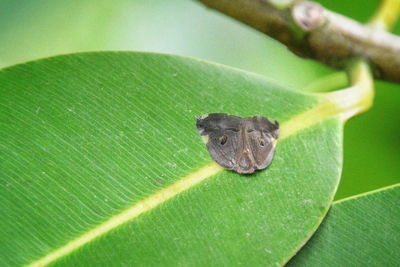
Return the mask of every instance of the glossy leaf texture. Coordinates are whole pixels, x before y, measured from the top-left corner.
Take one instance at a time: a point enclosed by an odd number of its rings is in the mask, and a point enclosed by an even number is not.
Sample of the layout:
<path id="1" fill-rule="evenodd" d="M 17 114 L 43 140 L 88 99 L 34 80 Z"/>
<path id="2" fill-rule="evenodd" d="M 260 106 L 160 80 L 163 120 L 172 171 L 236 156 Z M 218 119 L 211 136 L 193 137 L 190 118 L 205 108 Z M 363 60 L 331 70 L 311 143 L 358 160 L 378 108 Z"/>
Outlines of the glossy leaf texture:
<path id="1" fill-rule="evenodd" d="M 211 11 L 195 1 L 171 0 L 167 2 L 162 0 L 148 0 L 145 5 L 138 1 L 119 1 L 103 0 L 94 6 L 89 2 L 74 0 L 67 1 L 53 0 L 30 1 L 26 0 L 2 0 L 0 6 L 0 67 L 52 55 L 83 51 L 127 50 L 163 52 L 202 58 L 262 74 L 277 81 L 282 85 L 301 89 L 334 71 L 314 61 L 300 58 L 289 52 L 285 46 L 246 26 L 218 12 Z M 346 123 L 344 134 L 344 165 L 340 184 L 335 198 L 339 199 L 379 188 L 400 182 L 400 156 L 398 152 L 399 142 L 396 134 L 399 130 L 397 120 L 400 109 L 400 85 L 376 81 L 376 95 L 373 108 L 366 113 Z M 364 23 L 368 20 L 378 6 L 380 1 L 348 0 L 318 0 L 324 7 Z M 393 33 L 400 35 L 400 22 Z M 328 82 L 324 87 L 332 87 Z M 163 29 L 161 34 L 160 25 Z"/>
<path id="2" fill-rule="evenodd" d="M 397 266 L 400 261 L 399 246 L 400 248 L 400 227 L 399 223 L 400 213 L 400 184 L 399 184 L 370 193 L 345 199 L 341 201 L 335 202 L 325 219 L 317 231 L 303 249 L 289 262 L 288 266 Z"/>
<path id="3" fill-rule="evenodd" d="M 325 104 L 323 98 L 282 88 L 260 76 L 223 66 L 187 58 L 166 55 L 128 52 L 104 52 L 61 56 L 14 66 L 0 71 L 0 143 L 1 185 L 0 205 L 3 215 L 0 224 L 0 265 L 39 265 L 52 263 L 57 265 L 195 265 L 284 264 L 309 239 L 325 215 L 338 185 L 342 162 L 342 120 L 332 113 L 313 122 L 307 115 Z M 213 112 L 224 112 L 244 117 L 262 114 L 281 123 L 281 135 L 272 164 L 266 170 L 247 176 L 224 170 L 213 163 L 196 130 L 195 120 L 198 115 Z"/>

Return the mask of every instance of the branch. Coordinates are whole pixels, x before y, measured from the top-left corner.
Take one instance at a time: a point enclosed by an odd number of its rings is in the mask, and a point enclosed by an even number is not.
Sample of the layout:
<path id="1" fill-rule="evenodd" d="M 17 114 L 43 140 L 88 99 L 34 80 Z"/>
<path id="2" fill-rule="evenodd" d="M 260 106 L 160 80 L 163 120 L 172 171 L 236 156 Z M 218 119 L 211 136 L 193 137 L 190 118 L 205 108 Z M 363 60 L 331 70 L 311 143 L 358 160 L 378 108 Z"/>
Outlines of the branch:
<path id="1" fill-rule="evenodd" d="M 319 3 L 304 1 L 252 0 L 198 0 L 207 6 L 220 11 L 260 31 L 285 44 L 288 48 L 299 56 L 313 58 L 333 67 L 343 68 L 346 60 L 350 58 L 361 57 L 372 63 L 375 77 L 400 83 L 400 37 L 389 33 L 376 27 L 365 26 L 353 20 L 323 8 Z"/>

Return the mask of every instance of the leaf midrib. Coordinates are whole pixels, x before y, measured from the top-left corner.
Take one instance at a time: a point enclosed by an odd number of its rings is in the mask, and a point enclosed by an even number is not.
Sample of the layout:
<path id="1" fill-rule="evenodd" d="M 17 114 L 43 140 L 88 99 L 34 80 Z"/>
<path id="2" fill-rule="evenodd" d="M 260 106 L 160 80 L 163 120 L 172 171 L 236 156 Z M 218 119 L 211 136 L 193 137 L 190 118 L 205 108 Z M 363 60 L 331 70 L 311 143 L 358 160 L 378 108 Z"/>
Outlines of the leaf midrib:
<path id="1" fill-rule="evenodd" d="M 200 169 L 180 179 L 176 182 L 138 202 L 129 208 L 112 217 L 106 221 L 69 242 L 63 246 L 53 251 L 39 259 L 29 264 L 29 266 L 45 266 L 73 252 L 80 247 L 90 242 L 96 238 L 125 223 L 152 209 L 202 182 L 214 175 L 224 170 L 223 168 L 213 161 Z M 286 122 L 282 123 L 281 130 L 280 142 L 288 137 L 321 121 L 339 114 L 344 111 L 339 110 L 332 101 L 324 100 L 310 109 L 293 117 Z"/>

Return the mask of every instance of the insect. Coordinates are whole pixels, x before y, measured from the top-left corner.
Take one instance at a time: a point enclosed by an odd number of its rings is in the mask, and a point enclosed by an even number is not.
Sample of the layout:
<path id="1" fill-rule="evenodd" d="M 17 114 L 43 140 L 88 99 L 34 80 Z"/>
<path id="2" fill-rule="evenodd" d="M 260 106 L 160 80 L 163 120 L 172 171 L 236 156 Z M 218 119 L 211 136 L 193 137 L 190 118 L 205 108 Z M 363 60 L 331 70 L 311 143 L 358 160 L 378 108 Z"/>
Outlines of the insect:
<path id="1" fill-rule="evenodd" d="M 272 123 L 267 117 L 257 116 L 243 118 L 223 113 L 212 113 L 197 118 L 196 123 L 197 130 L 204 140 L 211 156 L 218 164 L 227 169 L 235 171 L 239 173 L 248 174 L 252 173 L 256 170 L 264 169 L 270 165 L 274 154 L 275 148 L 280 131 L 278 122 Z"/>

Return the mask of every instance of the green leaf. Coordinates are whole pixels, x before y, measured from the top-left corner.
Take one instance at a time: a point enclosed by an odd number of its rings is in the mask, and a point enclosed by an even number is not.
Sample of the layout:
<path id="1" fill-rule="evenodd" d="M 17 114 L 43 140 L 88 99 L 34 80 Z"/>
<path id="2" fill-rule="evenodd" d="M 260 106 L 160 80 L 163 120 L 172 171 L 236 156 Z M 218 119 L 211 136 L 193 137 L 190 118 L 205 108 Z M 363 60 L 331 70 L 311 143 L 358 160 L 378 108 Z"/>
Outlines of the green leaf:
<path id="1" fill-rule="evenodd" d="M 14 66 L 0 71 L 0 124 L 0 154 L 1 184 L 0 205 L 3 215 L 0 225 L 0 265 L 39 265 L 51 263 L 70 265 L 205 265 L 258 264 L 279 265 L 285 263 L 310 237 L 322 220 L 333 198 L 341 172 L 343 114 L 350 112 L 340 110 L 324 97 L 301 93 L 281 88 L 260 76 L 215 64 L 174 56 L 140 53 L 107 53 L 103 52 L 61 56 Z M 272 165 L 266 170 L 247 176 L 224 170 L 212 161 L 195 128 L 195 120 L 198 115 L 211 112 L 224 112 L 241 116 L 263 115 L 281 122 L 281 135 Z"/>
<path id="2" fill-rule="evenodd" d="M 397 266 L 400 261 L 399 246 L 400 248 L 400 226 L 399 222 L 400 214 L 400 184 L 379 190 L 374 192 L 345 199 L 335 202 L 325 219 L 312 238 L 300 252 L 289 262 L 289 266 Z"/>
<path id="3" fill-rule="evenodd" d="M 75 0 L 66 1 L 56 0 L 31 1 L 27 0 L 2 0 L 0 6 L 0 67 L 51 55 L 62 54 L 81 51 L 125 50 L 156 51 L 198 57 L 262 74 L 284 85 L 295 88 L 303 88 L 310 84 L 315 86 L 315 79 L 321 85 L 318 89 L 333 89 L 326 79 L 321 79 L 328 84 L 321 84 L 320 78 L 334 71 L 314 61 L 300 58 L 287 51 L 285 46 L 246 26 L 218 12 L 211 12 L 195 1 L 169 0 L 171 1 L 153 0 L 146 1 L 146 5 L 138 1 L 119 1 L 103 0 L 94 5 L 90 2 Z M 400 85 L 376 81 L 376 96 L 373 108 L 369 112 L 346 123 L 344 134 L 344 164 L 342 178 L 335 198 L 338 199 L 400 182 L 400 169 L 397 136 L 398 129 L 395 122 L 399 113 Z M 354 0 L 350 1 L 338 1 L 325 0 L 319 1 L 324 7 L 353 18 L 365 23 L 377 7 L 377 1 Z M 400 35 L 400 22 L 394 32 Z M 164 31 L 160 35 L 160 22 Z M 333 83 L 338 86 L 339 77 Z"/>

